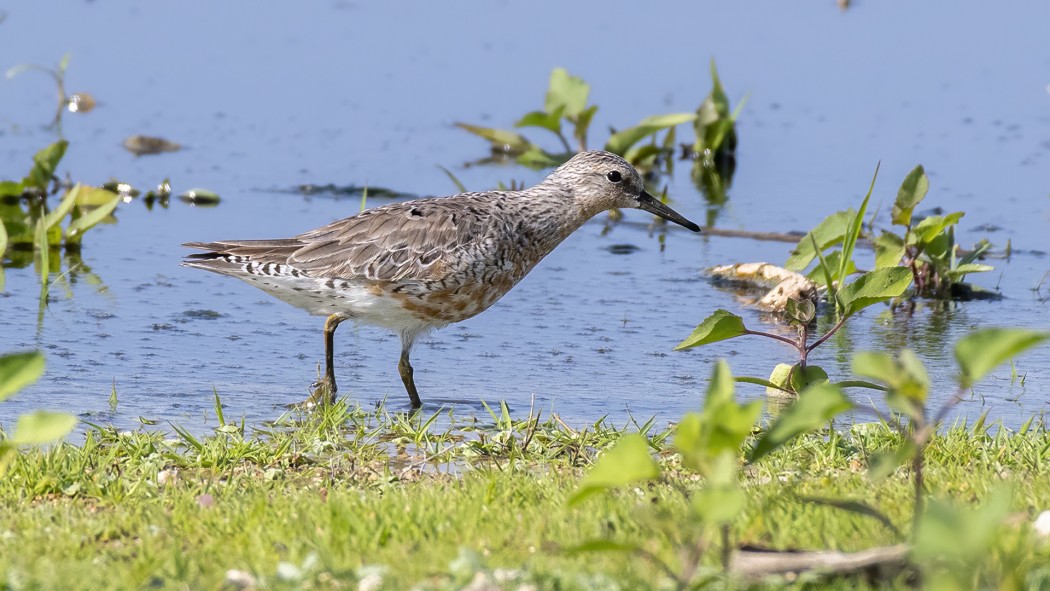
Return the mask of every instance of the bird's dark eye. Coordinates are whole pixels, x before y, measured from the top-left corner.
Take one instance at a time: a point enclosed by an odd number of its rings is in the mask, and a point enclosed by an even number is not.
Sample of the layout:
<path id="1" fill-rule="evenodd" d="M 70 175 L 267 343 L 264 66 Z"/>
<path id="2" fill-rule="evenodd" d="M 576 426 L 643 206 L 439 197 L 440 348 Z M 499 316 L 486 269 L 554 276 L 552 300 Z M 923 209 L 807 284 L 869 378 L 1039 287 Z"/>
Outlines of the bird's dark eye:
<path id="1" fill-rule="evenodd" d="M 622 176 L 620 172 L 613 170 L 615 171 L 610 171 L 607 175 L 608 180 L 614 183 L 618 183 L 622 181 Z"/>

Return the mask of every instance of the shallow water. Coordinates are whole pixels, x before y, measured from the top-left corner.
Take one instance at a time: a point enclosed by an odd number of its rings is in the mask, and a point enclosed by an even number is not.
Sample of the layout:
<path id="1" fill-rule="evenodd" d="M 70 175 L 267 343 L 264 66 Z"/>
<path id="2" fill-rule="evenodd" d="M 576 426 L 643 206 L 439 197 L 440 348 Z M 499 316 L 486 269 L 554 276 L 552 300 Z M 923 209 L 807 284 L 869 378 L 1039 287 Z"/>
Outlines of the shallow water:
<path id="1" fill-rule="evenodd" d="M 972 282 L 1004 294 L 1002 302 L 971 302 L 884 319 L 872 308 L 811 359 L 844 379 L 852 350 L 916 348 L 939 384 L 953 377 L 952 344 L 970 329 L 985 326 L 1050 327 L 1049 284 L 1033 292 L 1050 268 L 1050 140 L 1050 46 L 1039 23 L 1050 22 L 1050 5 L 1033 1 L 1004 12 L 984 3 L 862 3 L 843 13 L 831 3 L 680 4 L 657 13 L 632 4 L 474 3 L 454 11 L 423 2 L 406 10 L 377 3 L 258 7 L 198 2 L 127 7 L 100 3 L 14 3 L 0 26 L 2 68 L 25 62 L 53 64 L 70 51 L 67 91 L 91 91 L 101 104 L 92 114 L 65 117 L 64 132 L 72 144 L 60 171 L 94 184 L 116 177 L 144 188 L 170 177 L 176 192 L 204 186 L 224 197 L 218 208 L 192 208 L 179 203 L 149 213 L 138 201 L 118 209 L 119 223 L 93 229 L 86 238 L 83 259 L 105 287 L 74 271 L 38 321 L 37 278 L 31 270 L 7 269 L 7 291 L 0 295 L 0 352 L 39 347 L 47 353 L 48 370 L 42 381 L 0 406 L 0 424 L 31 408 L 68 409 L 91 421 L 134 427 L 141 417 L 199 428 L 212 413 L 213 388 L 226 404 L 226 416 L 265 422 L 305 395 L 322 357 L 321 322 L 236 280 L 178 267 L 184 241 L 288 236 L 358 211 L 359 200 L 281 192 L 302 183 L 382 186 L 421 196 L 456 192 L 438 165 L 450 168 L 469 188 L 484 189 L 512 179 L 534 184 L 543 174 L 516 167 L 461 165 L 486 154 L 486 144 L 451 126 L 455 120 L 507 128 L 520 115 L 541 106 L 550 69 L 561 65 L 588 81 L 600 109 L 590 135 L 599 146 L 608 126 L 627 126 L 652 113 L 693 111 L 709 90 L 708 59 L 714 57 L 733 103 L 751 93 L 739 123 L 738 165 L 726 206 L 708 209 L 682 165 L 669 183 L 675 208 L 698 222 L 712 217 L 718 227 L 766 231 L 807 230 L 832 211 L 858 204 L 878 160 L 882 166 L 873 202 L 884 222 L 900 181 L 915 164 L 925 164 L 932 186 L 923 206 L 966 211 L 958 237 L 966 245 L 985 237 L 1000 246 L 1010 242 L 1015 254 Z M 670 227 L 664 244 L 646 228 L 649 215 L 626 211 L 628 221 L 607 231 L 601 215 L 574 235 L 490 311 L 419 342 L 412 357 L 424 402 L 468 412 L 502 399 L 521 414 L 532 404 L 580 425 L 607 415 L 616 422 L 656 415 L 662 424 L 699 405 L 713 359 L 726 356 L 737 374 L 765 376 L 774 363 L 790 360 L 790 349 L 760 339 L 739 339 L 677 354 L 671 349 L 711 312 L 726 307 L 760 327 L 761 317 L 699 275 L 705 266 L 743 261 L 785 261 L 789 244 L 695 235 Z M 53 89 L 45 75 L 30 72 L 0 83 L 0 146 L 6 179 L 25 174 L 33 152 L 57 138 L 44 127 L 53 112 Z M 339 393 L 408 408 L 396 369 L 398 340 L 380 330 L 344 326 L 336 336 Z M 1046 408 L 1050 348 L 1044 346 L 1017 360 L 1015 381 L 1008 366 L 980 384 L 958 412 L 972 417 L 985 410 L 1012 425 Z M 187 146 L 181 152 L 135 158 L 119 145 L 131 134 L 160 135 Z M 107 403 L 114 387 L 118 395 L 116 412 Z M 951 392 L 937 391 L 935 405 Z"/>

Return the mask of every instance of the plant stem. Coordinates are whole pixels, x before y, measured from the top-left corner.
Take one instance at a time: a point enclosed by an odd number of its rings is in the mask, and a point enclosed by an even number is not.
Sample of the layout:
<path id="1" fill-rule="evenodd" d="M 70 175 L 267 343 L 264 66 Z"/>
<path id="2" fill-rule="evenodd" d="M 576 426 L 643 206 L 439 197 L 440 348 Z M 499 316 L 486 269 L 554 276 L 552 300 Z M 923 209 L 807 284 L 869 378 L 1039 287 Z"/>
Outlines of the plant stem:
<path id="1" fill-rule="evenodd" d="M 795 348 L 798 348 L 798 343 L 791 339 L 778 335 L 764 332 L 760 331 L 756 331 L 745 329 L 745 334 L 751 335 L 762 336 L 777 340 L 788 344 Z"/>
<path id="2" fill-rule="evenodd" d="M 811 351 L 822 344 L 843 326 L 845 322 L 851 315 L 843 315 L 832 328 L 819 338 L 811 345 L 807 347 L 807 351 Z"/>

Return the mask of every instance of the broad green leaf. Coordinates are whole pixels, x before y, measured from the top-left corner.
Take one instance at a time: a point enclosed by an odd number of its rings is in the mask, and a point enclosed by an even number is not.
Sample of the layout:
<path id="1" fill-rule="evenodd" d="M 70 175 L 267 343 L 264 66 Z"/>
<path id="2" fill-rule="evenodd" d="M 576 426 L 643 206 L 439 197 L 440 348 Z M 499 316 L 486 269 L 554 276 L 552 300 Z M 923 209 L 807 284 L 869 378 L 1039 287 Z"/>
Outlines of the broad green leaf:
<path id="1" fill-rule="evenodd" d="M 492 128 L 487 128 L 458 122 L 454 124 L 460 128 L 479 136 L 491 142 L 494 148 L 513 154 L 523 153 L 533 147 L 531 143 L 520 134 L 510 131 Z"/>
<path id="2" fill-rule="evenodd" d="M 578 490 L 569 500 L 569 506 L 577 504 L 591 495 L 613 488 L 617 488 L 640 481 L 659 479 L 660 471 L 659 466 L 650 454 L 649 446 L 645 437 L 639 434 L 626 435 L 599 458 L 598 462 L 582 481 Z"/>
<path id="3" fill-rule="evenodd" d="M 520 164 L 531 168 L 540 169 L 560 165 L 570 158 L 572 154 L 553 155 L 548 153 L 536 146 L 530 146 L 530 148 L 517 156 L 516 161 Z"/>
<path id="4" fill-rule="evenodd" d="M 790 386 L 790 378 L 794 365 L 785 363 L 781 363 L 776 365 L 772 371 L 768 380 L 767 391 L 767 395 L 775 396 L 779 396 L 783 393 L 792 394 L 794 393 Z"/>
<path id="5" fill-rule="evenodd" d="M 703 522 L 716 525 L 729 524 L 741 514 L 746 504 L 746 496 L 743 491 L 733 486 L 707 486 L 695 492 L 691 498 L 693 509 Z"/>
<path id="6" fill-rule="evenodd" d="M 838 294 L 846 315 L 851 315 L 868 306 L 902 295 L 912 282 L 912 273 L 910 269 L 902 267 L 889 267 L 870 271 L 851 283 L 844 286 L 839 290 Z"/>
<path id="7" fill-rule="evenodd" d="M 84 185 L 80 185 L 80 189 L 75 199 L 75 204 L 82 209 L 89 209 L 108 205 L 118 193 L 109 189 Z"/>
<path id="8" fill-rule="evenodd" d="M 875 255 L 875 268 L 895 267 L 899 265 L 906 251 L 904 240 L 899 236 L 890 232 L 884 232 L 874 241 Z"/>
<path id="9" fill-rule="evenodd" d="M 924 366 L 914 352 L 909 349 L 902 349 L 896 357 L 880 352 L 859 352 L 853 356 L 852 369 L 854 373 L 879 380 L 887 384 L 891 389 L 899 392 L 909 398 L 921 403 L 925 402 L 930 384 L 928 375 Z"/>
<path id="10" fill-rule="evenodd" d="M 968 263 L 959 265 L 949 271 L 949 275 L 954 281 L 962 278 L 971 273 L 994 271 L 994 267 L 988 265 L 972 263 Z"/>
<path id="11" fill-rule="evenodd" d="M 41 352 L 32 352 L 8 354 L 0 357 L 0 401 L 5 400 L 24 387 L 36 381 L 43 374 L 45 367 L 45 359 Z"/>
<path id="12" fill-rule="evenodd" d="M 676 113 L 672 114 L 655 115 L 645 118 L 637 125 L 618 132 L 612 135 L 605 146 L 605 150 L 618 154 L 624 154 L 629 148 L 642 139 L 658 131 L 694 120 L 696 117 L 696 113 Z"/>
<path id="13" fill-rule="evenodd" d="M 775 391 L 771 392 L 767 390 L 767 394 L 776 396 L 781 392 L 798 393 L 811 385 L 828 383 L 828 374 L 820 366 L 808 365 L 804 372 L 798 363 L 791 365 L 782 363 L 775 366 L 768 381 Z"/>
<path id="14" fill-rule="evenodd" d="M 941 216 L 929 216 L 921 220 L 912 230 L 911 234 L 916 243 L 921 244 L 928 245 L 936 239 L 944 232 L 947 227 L 957 224 L 962 217 L 964 217 L 965 212 L 954 212 Z"/>
<path id="15" fill-rule="evenodd" d="M 929 183 L 923 167 L 919 164 L 905 178 L 900 188 L 891 212 L 892 223 L 903 226 L 910 226 L 914 208 L 925 196 L 928 191 Z"/>
<path id="16" fill-rule="evenodd" d="M 755 424 L 761 413 L 762 401 L 754 401 L 745 405 L 738 404 L 734 397 L 734 381 L 728 365 L 724 360 L 720 360 L 713 370 L 702 413 L 688 413 L 677 426 L 675 436 L 675 445 L 682 455 L 683 465 L 709 478 L 714 475 L 712 471 L 720 454 L 727 452 L 737 458 L 743 443 L 752 432 Z"/>
<path id="17" fill-rule="evenodd" d="M 701 324 L 696 327 L 691 335 L 676 346 L 674 350 L 680 350 L 708 344 L 747 334 L 742 318 L 720 308 L 706 318 Z"/>
<path id="18" fill-rule="evenodd" d="M 16 197 L 21 195 L 24 190 L 24 186 L 22 182 L 8 181 L 0 181 L 0 198 L 7 197 Z"/>
<path id="19" fill-rule="evenodd" d="M 111 215 L 114 210 L 120 202 L 121 197 L 103 189 L 92 189 L 92 192 L 96 192 L 100 194 L 105 194 L 109 196 L 109 201 L 89 211 L 78 218 L 70 222 L 66 230 L 66 236 L 70 239 L 75 239 L 81 234 Z"/>
<path id="20" fill-rule="evenodd" d="M 1050 332 L 1021 329 L 990 328 L 972 332 L 958 341 L 955 348 L 955 355 L 961 370 L 960 380 L 962 387 L 969 388 L 996 367 L 1026 350 L 1050 338 Z"/>
<path id="21" fill-rule="evenodd" d="M 915 556 L 922 560 L 950 560 L 953 564 L 973 568 L 973 562 L 987 559 L 993 539 L 1010 510 L 1011 490 L 1001 489 L 992 494 L 984 503 L 975 510 L 965 509 L 938 499 L 931 499 L 917 525 L 914 546 Z"/>
<path id="22" fill-rule="evenodd" d="M 829 384 L 818 384 L 803 391 L 797 400 L 780 413 L 769 429 L 763 433 L 749 454 L 749 462 L 754 462 L 798 436 L 818 429 L 837 415 L 853 407 L 853 403 L 849 400 L 839 387 Z"/>
<path id="23" fill-rule="evenodd" d="M 573 119 L 585 110 L 590 88 L 588 84 L 581 78 L 572 76 L 563 68 L 555 68 L 551 74 L 549 85 L 545 100 L 545 109 L 549 114 L 561 109 L 566 117 Z"/>
<path id="24" fill-rule="evenodd" d="M 48 443 L 65 437 L 75 426 L 77 422 L 76 417 L 70 414 L 44 411 L 39 411 L 19 416 L 11 442 L 17 444 L 39 444 Z"/>
<path id="25" fill-rule="evenodd" d="M 546 129 L 555 133 L 561 133 L 561 120 L 564 108 L 565 107 L 561 106 L 550 113 L 543 111 L 534 111 L 527 114 L 514 124 L 515 127 L 538 127 Z"/>
<path id="26" fill-rule="evenodd" d="M 808 267 L 817 255 L 812 243 L 815 240 L 820 249 L 824 250 L 842 241 L 848 226 L 855 213 L 851 210 L 833 213 L 822 221 L 801 239 L 785 264 L 785 268 L 795 271 L 801 271 Z"/>
<path id="27" fill-rule="evenodd" d="M 28 176 L 24 179 L 23 184 L 30 187 L 34 187 L 42 190 L 46 189 L 48 185 L 53 177 L 58 164 L 62 158 L 68 146 L 68 141 L 64 140 L 60 140 L 37 152 L 33 157 L 34 165 Z"/>
<path id="28" fill-rule="evenodd" d="M 623 154 L 623 158 L 637 168 L 644 169 L 652 168 L 657 156 L 661 154 L 662 150 L 660 146 L 653 144 L 645 144 L 633 147 Z"/>

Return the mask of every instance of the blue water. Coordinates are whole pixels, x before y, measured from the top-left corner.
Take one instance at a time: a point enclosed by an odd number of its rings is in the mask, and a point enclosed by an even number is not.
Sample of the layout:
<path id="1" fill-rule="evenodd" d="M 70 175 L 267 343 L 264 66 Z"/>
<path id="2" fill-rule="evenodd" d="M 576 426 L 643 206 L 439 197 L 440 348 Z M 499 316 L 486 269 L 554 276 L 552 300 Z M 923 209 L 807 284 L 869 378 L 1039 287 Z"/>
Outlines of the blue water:
<path id="1" fill-rule="evenodd" d="M 965 211 L 959 241 L 1011 244 L 1015 254 L 972 282 L 1005 295 L 1003 301 L 966 303 L 882 322 L 876 309 L 858 318 L 811 359 L 845 379 L 850 351 L 908 346 L 918 350 L 938 383 L 935 406 L 951 393 L 952 343 L 973 328 L 996 325 L 1050 328 L 1049 282 L 1034 292 L 1050 267 L 1050 144 L 1050 47 L 1044 36 L 1050 5 L 1032 0 L 1002 9 L 984 2 L 862 2 L 843 12 L 833 2 L 673 3 L 659 7 L 632 3 L 326 3 L 322 4 L 25 2 L 10 3 L 0 27 L 0 68 L 22 63 L 54 64 L 69 51 L 68 92 L 91 92 L 101 105 L 86 116 L 66 115 L 62 131 L 72 144 L 59 171 L 90 184 L 117 178 L 147 189 L 169 177 L 176 192 L 203 186 L 223 196 L 218 208 L 193 208 L 178 202 L 150 213 L 137 201 L 118 209 L 119 223 L 94 228 L 85 239 L 84 269 L 69 274 L 38 322 L 38 279 L 30 269 L 8 269 L 0 306 L 0 352 L 40 347 L 49 359 L 44 379 L 0 407 L 0 424 L 35 407 L 72 410 L 88 420 L 133 427 L 141 417 L 196 427 L 208 422 L 215 388 L 231 416 L 261 423 L 304 396 L 322 358 L 321 321 L 234 280 L 178 267 L 184 241 L 288 236 L 358 211 L 359 199 L 282 192 L 303 183 L 382 186 L 417 195 L 452 194 L 456 189 L 438 166 L 449 168 L 472 190 L 514 180 L 535 184 L 544 174 L 515 166 L 463 166 L 487 154 L 487 144 L 452 126 L 456 120 L 507 128 L 522 114 L 541 107 L 551 68 L 562 66 L 592 84 L 591 101 L 601 106 L 591 132 L 593 147 L 602 145 L 609 127 L 623 128 L 655 113 L 693 111 L 710 89 L 709 60 L 715 58 L 733 104 L 749 95 L 739 121 L 738 163 L 726 206 L 712 212 L 718 227 L 762 231 L 807 230 L 833 211 L 859 203 L 877 162 L 882 166 L 873 202 L 884 225 L 899 182 L 916 163 L 925 165 L 932 186 L 924 206 Z M 785 261 L 790 245 L 669 231 L 664 246 L 645 228 L 650 216 L 633 211 L 607 234 L 601 216 L 574 235 L 492 310 L 420 342 L 412 356 L 423 401 L 469 413 L 502 399 L 522 414 L 532 404 L 580 425 L 608 415 L 616 422 L 656 415 L 663 424 L 698 406 L 714 359 L 726 356 L 737 374 L 766 375 L 774 363 L 791 361 L 790 351 L 775 343 L 741 339 L 687 352 L 671 351 L 710 311 L 728 307 L 760 328 L 760 316 L 699 275 L 707 266 L 744 261 Z M 44 74 L 30 72 L 0 83 L 0 178 L 17 178 L 28 170 L 32 153 L 57 138 L 46 126 L 54 111 L 54 86 Z M 395 408 L 408 406 L 396 369 L 398 341 L 380 330 L 344 326 L 336 336 L 339 391 L 366 405 L 385 398 Z M 959 413 L 973 417 L 985 410 L 1013 425 L 1046 408 L 1050 348 L 1044 346 L 1016 361 L 1017 380 L 1006 366 L 980 384 Z M 708 210 L 682 164 L 669 185 L 675 207 L 695 221 L 707 220 Z M 159 135 L 186 146 L 179 152 L 136 158 L 120 146 L 132 134 Z M 637 245 L 631 254 L 612 254 L 609 246 Z M 107 403 L 114 387 L 119 395 L 115 413 Z"/>

